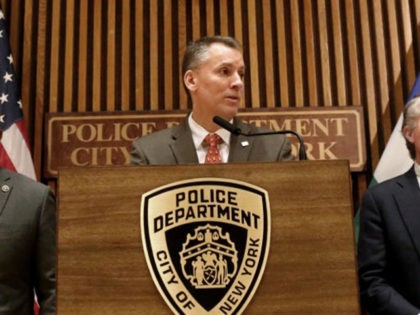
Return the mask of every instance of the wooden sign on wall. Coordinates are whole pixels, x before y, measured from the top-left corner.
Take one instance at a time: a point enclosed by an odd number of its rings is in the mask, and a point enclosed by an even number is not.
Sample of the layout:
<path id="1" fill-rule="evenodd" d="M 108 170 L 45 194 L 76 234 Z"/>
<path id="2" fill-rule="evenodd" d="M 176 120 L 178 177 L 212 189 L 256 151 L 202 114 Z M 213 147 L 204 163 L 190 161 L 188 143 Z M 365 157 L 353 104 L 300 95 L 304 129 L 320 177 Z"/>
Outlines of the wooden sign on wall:
<path id="1" fill-rule="evenodd" d="M 102 166 L 125 165 L 130 164 L 130 153 L 132 141 L 136 138 L 158 130 L 170 127 L 185 119 L 187 111 L 152 111 L 150 112 L 114 112 L 92 113 L 53 113 L 47 114 L 45 147 L 46 157 L 44 168 L 44 177 L 49 178 L 56 178 L 59 167 L 74 166 Z M 362 108 L 358 106 L 350 107 L 330 107 L 257 110 L 242 110 L 238 115 L 246 122 L 275 130 L 294 130 L 301 134 L 305 142 L 308 159 L 313 160 L 326 160 L 349 159 L 351 171 L 361 171 L 365 168 L 366 158 L 365 139 Z M 291 138 L 293 154 L 297 156 L 298 143 L 294 137 Z"/>

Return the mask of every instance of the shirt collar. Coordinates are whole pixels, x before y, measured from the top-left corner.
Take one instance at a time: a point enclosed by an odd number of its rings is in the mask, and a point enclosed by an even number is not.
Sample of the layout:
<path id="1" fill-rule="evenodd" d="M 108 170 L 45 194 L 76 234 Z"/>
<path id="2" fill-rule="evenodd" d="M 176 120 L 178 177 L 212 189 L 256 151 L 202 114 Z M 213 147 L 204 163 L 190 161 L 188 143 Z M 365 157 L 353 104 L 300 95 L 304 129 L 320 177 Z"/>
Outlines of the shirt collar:
<path id="1" fill-rule="evenodd" d="M 419 164 L 415 162 L 414 164 L 414 168 L 416 176 L 419 177 L 420 177 L 420 164 Z"/>
<path id="2" fill-rule="evenodd" d="M 209 133 L 207 130 L 200 125 L 192 118 L 192 114 L 191 113 L 188 117 L 188 123 L 192 133 L 193 143 L 194 141 L 195 148 L 197 148 L 201 145 L 202 145 L 204 139 Z M 221 128 L 214 132 L 219 135 L 228 146 L 230 142 L 230 132 L 225 129 Z M 229 121 L 232 123 L 233 121 L 234 120 Z"/>

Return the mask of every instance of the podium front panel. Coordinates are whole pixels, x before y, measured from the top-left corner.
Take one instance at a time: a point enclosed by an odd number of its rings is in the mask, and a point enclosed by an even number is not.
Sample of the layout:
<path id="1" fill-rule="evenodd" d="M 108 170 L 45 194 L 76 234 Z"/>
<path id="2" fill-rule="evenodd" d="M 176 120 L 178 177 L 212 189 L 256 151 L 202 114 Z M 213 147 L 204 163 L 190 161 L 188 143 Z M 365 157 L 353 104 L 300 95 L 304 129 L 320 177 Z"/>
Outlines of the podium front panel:
<path id="1" fill-rule="evenodd" d="M 58 241 L 57 300 L 58 314 L 173 314 L 159 293 L 148 270 L 142 246 L 140 226 L 140 202 L 143 194 L 164 185 L 179 181 L 200 178 L 224 178 L 242 181 L 261 187 L 268 192 L 271 210 L 271 244 L 265 271 L 254 296 L 243 314 L 360 314 L 354 244 L 351 185 L 348 161 L 289 161 L 291 162 L 206 165 L 142 166 L 106 168 L 69 168 L 60 170 L 58 179 Z"/>

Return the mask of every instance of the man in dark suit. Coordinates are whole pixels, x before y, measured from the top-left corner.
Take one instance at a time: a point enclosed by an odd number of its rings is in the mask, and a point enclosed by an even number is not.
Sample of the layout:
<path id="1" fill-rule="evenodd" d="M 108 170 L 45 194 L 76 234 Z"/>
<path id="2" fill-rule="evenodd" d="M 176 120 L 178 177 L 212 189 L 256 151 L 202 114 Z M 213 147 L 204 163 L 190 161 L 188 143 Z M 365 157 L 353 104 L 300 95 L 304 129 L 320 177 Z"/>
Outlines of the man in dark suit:
<path id="1" fill-rule="evenodd" d="M 367 190 L 363 197 L 360 214 L 360 232 L 358 248 L 359 278 L 362 305 L 368 310 L 371 315 L 381 314 L 394 315 L 420 315 L 420 97 L 416 97 L 405 106 L 402 130 L 411 156 L 414 160 L 414 166 L 404 174 L 379 184 Z"/>
<path id="2" fill-rule="evenodd" d="M 29 178 L 6 169 L 0 168 L 0 314 L 17 315 L 26 315 L 33 314 L 34 308 L 34 292 L 36 293 L 41 315 L 55 314 L 56 310 L 55 276 L 56 244 L 56 225 L 55 200 L 49 187 L 44 185 Z"/>
<path id="3" fill-rule="evenodd" d="M 182 69 L 185 88 L 192 102 L 192 111 L 184 122 L 177 126 L 136 139 L 133 143 L 131 155 L 133 164 L 172 164 L 205 163 L 208 145 L 205 140 L 208 135 L 217 135 L 219 162 L 271 161 L 286 160 L 292 159 L 290 141 L 282 135 L 270 136 L 248 137 L 233 135 L 213 122 L 213 117 L 218 116 L 232 123 L 246 133 L 256 133 L 264 130 L 245 123 L 236 118 L 243 94 L 244 85 L 243 81 L 245 69 L 241 46 L 235 39 L 225 36 L 213 36 L 202 38 L 189 44 L 184 55 Z"/>

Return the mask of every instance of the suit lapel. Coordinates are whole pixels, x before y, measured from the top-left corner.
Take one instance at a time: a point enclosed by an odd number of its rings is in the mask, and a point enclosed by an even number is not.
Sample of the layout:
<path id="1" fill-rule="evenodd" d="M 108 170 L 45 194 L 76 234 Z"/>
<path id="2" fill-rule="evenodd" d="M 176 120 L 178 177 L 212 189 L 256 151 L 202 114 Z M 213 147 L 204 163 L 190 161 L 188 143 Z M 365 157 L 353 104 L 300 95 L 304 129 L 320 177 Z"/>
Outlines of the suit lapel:
<path id="1" fill-rule="evenodd" d="M 0 217 L 2 213 L 13 187 L 13 182 L 12 184 L 11 178 L 7 171 L 3 170 L 5 169 L 0 168 Z"/>
<path id="2" fill-rule="evenodd" d="M 245 162 L 249 160 L 249 157 L 254 140 L 254 137 L 248 137 L 241 135 L 236 135 L 232 134 L 231 136 L 230 143 L 229 162 Z M 249 125 L 243 123 L 234 119 L 234 125 L 240 128 L 243 133 L 249 133 Z"/>
<path id="3" fill-rule="evenodd" d="M 246 137 L 241 135 L 237 136 L 235 135 L 231 135 L 230 146 L 229 158 L 229 162 L 244 162 L 248 161 L 250 153 L 254 139 L 249 137 Z"/>
<path id="4" fill-rule="evenodd" d="M 193 163 L 198 164 L 198 159 L 195 147 L 192 139 L 192 135 L 190 130 L 188 126 L 187 120 L 186 120 L 177 127 L 179 128 L 174 128 L 172 134 L 172 141 L 169 145 L 174 155 L 176 164 L 188 164 Z"/>
<path id="5" fill-rule="evenodd" d="M 187 118 L 183 123 L 179 124 L 177 128 L 173 128 L 172 136 L 172 140 L 169 144 L 175 158 L 175 163 L 181 164 L 198 163 L 198 159 L 195 147 L 192 138 L 191 131 L 188 126 Z M 254 137 L 248 137 L 241 135 L 237 136 L 232 134 L 230 142 L 229 162 L 245 162 L 249 160 L 250 153 L 254 142 Z M 234 119 L 234 125 L 237 126 L 245 133 L 249 132 L 250 125 L 244 123 L 238 120 Z"/>
<path id="6" fill-rule="evenodd" d="M 404 222 L 409 234 L 413 242 L 419 256 L 420 258 L 420 190 L 416 176 L 413 168 L 403 176 L 400 177 L 397 183 L 399 187 L 394 194 L 394 199 L 397 201 L 398 209 Z"/>

